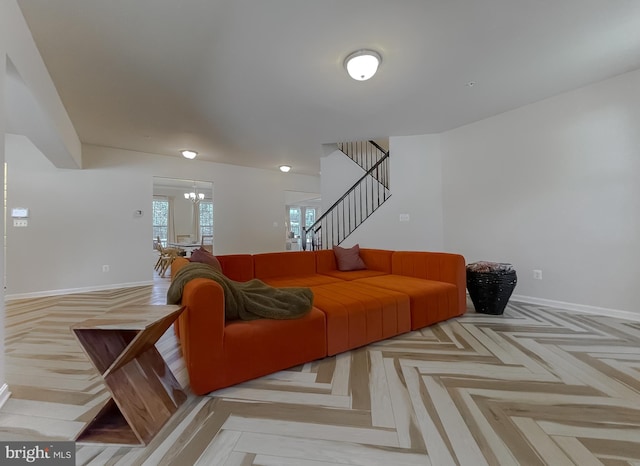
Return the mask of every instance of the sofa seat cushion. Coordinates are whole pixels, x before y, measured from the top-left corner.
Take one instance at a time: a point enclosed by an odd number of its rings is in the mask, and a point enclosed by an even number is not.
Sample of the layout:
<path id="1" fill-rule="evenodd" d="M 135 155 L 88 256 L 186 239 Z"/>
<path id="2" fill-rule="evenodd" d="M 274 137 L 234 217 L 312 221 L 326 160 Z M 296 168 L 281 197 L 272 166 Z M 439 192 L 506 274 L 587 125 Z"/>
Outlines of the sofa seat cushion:
<path id="1" fill-rule="evenodd" d="M 330 271 L 322 272 L 322 274 L 341 280 L 345 280 L 349 281 L 358 279 L 363 278 L 374 277 L 384 275 L 388 273 L 376 270 L 362 269 L 364 270 L 344 271 L 334 270 Z"/>
<path id="2" fill-rule="evenodd" d="M 224 330 L 224 344 L 220 367 L 214 368 L 202 375 L 214 379 L 209 381 L 210 386 L 222 388 L 321 358 L 326 357 L 326 324 L 325 313 L 314 307 L 310 313 L 299 319 L 283 320 L 262 319 L 251 321 L 234 321 L 226 324 Z"/>
<path id="3" fill-rule="evenodd" d="M 315 286 L 341 282 L 341 280 L 326 275 L 316 274 L 309 274 L 311 275 L 295 276 L 284 276 L 261 279 L 267 284 L 276 287 L 311 287 Z"/>
<path id="4" fill-rule="evenodd" d="M 407 294 L 410 298 L 411 304 L 411 329 L 416 330 L 450 318 L 459 315 L 458 300 L 458 289 L 455 285 L 444 282 L 393 274 L 360 279 L 355 282 L 362 283 Z"/>
<path id="5" fill-rule="evenodd" d="M 326 314 L 327 330 L 327 355 L 332 355 L 400 334 L 411 330 L 410 300 L 406 294 L 353 281 L 343 281 L 330 284 L 313 287 L 314 297 L 314 306 L 319 308 Z"/>

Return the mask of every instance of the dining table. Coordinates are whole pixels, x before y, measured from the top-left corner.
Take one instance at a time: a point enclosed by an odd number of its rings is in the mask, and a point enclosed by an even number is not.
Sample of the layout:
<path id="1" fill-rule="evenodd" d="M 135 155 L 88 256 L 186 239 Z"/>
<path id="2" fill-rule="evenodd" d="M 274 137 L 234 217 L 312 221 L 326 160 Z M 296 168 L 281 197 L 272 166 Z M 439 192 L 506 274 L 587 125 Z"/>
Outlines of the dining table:
<path id="1" fill-rule="evenodd" d="M 200 243 L 185 243 L 171 242 L 167 242 L 167 247 L 174 248 L 178 248 L 187 251 L 190 255 L 193 250 L 197 249 L 202 246 L 201 245 Z"/>

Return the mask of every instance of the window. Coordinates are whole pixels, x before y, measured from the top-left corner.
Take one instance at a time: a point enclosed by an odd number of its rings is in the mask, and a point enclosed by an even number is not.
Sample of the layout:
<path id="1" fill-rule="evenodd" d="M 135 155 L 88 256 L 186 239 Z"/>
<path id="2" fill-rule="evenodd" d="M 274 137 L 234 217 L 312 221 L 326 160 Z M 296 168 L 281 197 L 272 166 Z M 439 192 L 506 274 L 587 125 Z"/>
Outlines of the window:
<path id="1" fill-rule="evenodd" d="M 289 227 L 287 233 L 287 239 L 291 240 L 295 238 L 301 238 L 303 234 L 303 227 L 307 228 L 314 224 L 317 219 L 319 209 L 313 206 L 295 205 L 286 206 L 287 219 Z M 311 246 L 312 235 L 306 235 L 306 245 L 304 245 L 308 250 Z M 298 243 L 298 248 L 302 247 L 302 245 Z"/>
<path id="2" fill-rule="evenodd" d="M 311 226 L 316 220 L 317 211 L 315 207 L 303 206 L 289 206 L 288 211 L 289 231 L 294 233 L 294 237 L 301 237 L 302 231 L 302 226 L 307 227 Z M 301 220 L 304 216 L 304 224 L 301 226 Z"/>
<path id="3" fill-rule="evenodd" d="M 165 199 L 153 199 L 152 212 L 153 210 L 153 238 L 154 242 L 159 237 L 162 245 L 166 247 L 168 235 L 169 201 Z"/>
<path id="4" fill-rule="evenodd" d="M 211 238 L 213 234 L 213 203 L 210 201 L 203 201 L 199 203 L 199 221 L 200 231 L 199 238 L 206 237 L 204 236 Z"/>
<path id="5" fill-rule="evenodd" d="M 294 237 L 300 237 L 301 232 L 300 227 L 300 207 L 289 207 L 289 231 L 294 233 Z"/>
<path id="6" fill-rule="evenodd" d="M 306 207 L 305 210 L 305 227 L 308 227 L 314 224 L 316 220 L 316 209 L 311 207 Z"/>
<path id="7" fill-rule="evenodd" d="M 314 224 L 316 220 L 316 212 L 317 214 L 316 208 L 312 207 L 304 207 L 305 227 L 307 228 Z M 307 250 L 311 250 L 312 246 L 312 236 L 314 236 L 310 234 L 306 236 L 306 246 L 305 246 Z"/>

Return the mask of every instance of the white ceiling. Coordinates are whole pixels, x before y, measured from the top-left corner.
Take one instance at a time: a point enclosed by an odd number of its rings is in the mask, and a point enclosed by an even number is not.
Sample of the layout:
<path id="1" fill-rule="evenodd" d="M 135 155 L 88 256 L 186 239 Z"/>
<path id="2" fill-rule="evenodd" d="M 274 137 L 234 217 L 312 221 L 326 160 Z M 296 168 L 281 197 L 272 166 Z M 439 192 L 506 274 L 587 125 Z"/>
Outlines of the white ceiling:
<path id="1" fill-rule="evenodd" d="M 111 0 L 18 0 L 37 44 L 82 142 L 174 156 L 183 148 L 198 150 L 200 159 L 271 169 L 283 163 L 292 165 L 295 173 L 318 174 L 324 143 L 444 131 L 599 80 L 640 68 L 640 0 Z M 383 62 L 376 77 L 364 83 L 351 80 L 342 67 L 345 56 L 359 48 L 373 48 L 382 54 Z"/>

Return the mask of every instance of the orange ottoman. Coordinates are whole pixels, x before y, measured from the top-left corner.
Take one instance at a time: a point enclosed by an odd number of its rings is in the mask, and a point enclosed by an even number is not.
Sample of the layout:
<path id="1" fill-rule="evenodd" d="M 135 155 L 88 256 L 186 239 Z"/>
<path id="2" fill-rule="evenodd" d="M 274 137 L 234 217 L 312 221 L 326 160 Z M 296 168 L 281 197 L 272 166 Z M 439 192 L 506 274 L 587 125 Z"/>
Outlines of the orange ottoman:
<path id="1" fill-rule="evenodd" d="M 327 354 L 332 355 L 400 334 L 411 330 L 410 298 L 405 294 L 391 290 L 378 288 L 362 283 L 349 281 L 311 287 L 314 294 L 314 306 L 322 310 L 326 315 L 327 337 Z"/>
<path id="2" fill-rule="evenodd" d="M 458 287 L 450 283 L 392 274 L 383 276 L 359 279 L 356 283 L 368 284 L 377 287 L 403 293 L 409 296 L 411 301 L 411 329 L 416 330 L 450 318 L 459 315 L 458 308 Z"/>

